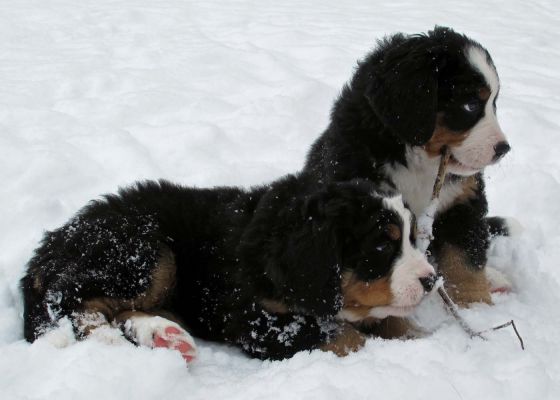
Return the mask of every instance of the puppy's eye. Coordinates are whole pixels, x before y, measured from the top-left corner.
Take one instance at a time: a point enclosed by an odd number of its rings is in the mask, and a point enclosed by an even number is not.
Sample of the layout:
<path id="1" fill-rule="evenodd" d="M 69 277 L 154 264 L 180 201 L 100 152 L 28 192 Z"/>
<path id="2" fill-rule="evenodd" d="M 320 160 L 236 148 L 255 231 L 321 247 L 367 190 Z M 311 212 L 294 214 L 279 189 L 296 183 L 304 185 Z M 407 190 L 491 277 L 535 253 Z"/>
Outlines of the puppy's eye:
<path id="1" fill-rule="evenodd" d="M 464 110 L 470 113 L 472 113 L 478 111 L 480 108 L 480 101 L 478 100 L 472 100 L 466 103 L 462 106 Z"/>

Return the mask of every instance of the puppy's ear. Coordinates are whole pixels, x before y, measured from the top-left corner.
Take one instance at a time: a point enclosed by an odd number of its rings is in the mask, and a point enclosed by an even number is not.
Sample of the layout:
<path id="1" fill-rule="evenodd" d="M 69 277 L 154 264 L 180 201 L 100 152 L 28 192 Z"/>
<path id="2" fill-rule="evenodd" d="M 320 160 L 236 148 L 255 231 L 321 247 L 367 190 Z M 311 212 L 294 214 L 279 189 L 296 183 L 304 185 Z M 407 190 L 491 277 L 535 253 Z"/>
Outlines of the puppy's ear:
<path id="1" fill-rule="evenodd" d="M 283 191 L 272 191 L 263 197 L 251 221 L 245 229 L 237 250 L 240 260 L 239 281 L 247 284 L 247 292 L 255 293 L 257 298 L 267 298 L 282 302 L 289 308 L 317 316 L 331 316 L 336 314 L 342 305 L 340 280 L 339 249 L 332 227 L 332 220 L 329 216 L 331 209 L 327 212 L 329 200 L 333 194 L 326 190 L 308 196 L 294 197 Z"/>
<path id="2" fill-rule="evenodd" d="M 347 202 L 343 199 L 339 197 L 335 197 L 333 188 L 329 188 L 309 195 L 305 200 L 301 211 L 304 219 L 318 221 L 316 222 L 321 222 L 328 218 L 336 218 L 344 214 L 347 207 Z"/>
<path id="3" fill-rule="evenodd" d="M 399 35 L 398 40 L 388 41 L 381 45 L 386 48 L 379 55 L 362 64 L 361 68 L 366 68 L 367 80 L 365 95 L 374 111 L 384 124 L 399 138 L 402 143 L 417 145 L 425 144 L 431 137 L 434 131 L 436 121 L 438 84 L 437 75 L 439 59 L 438 54 L 438 49 L 430 46 L 429 39 L 423 36 L 408 38 Z"/>
<path id="4" fill-rule="evenodd" d="M 366 186 L 357 180 L 350 183 L 335 183 L 328 186 L 322 190 L 309 195 L 305 200 L 302 210 L 303 217 L 310 220 L 314 219 L 321 222 L 328 220 L 331 224 L 336 221 L 339 225 L 342 220 L 346 220 L 351 213 L 358 199 L 356 189 Z M 357 187 L 352 187 L 354 183 Z"/>

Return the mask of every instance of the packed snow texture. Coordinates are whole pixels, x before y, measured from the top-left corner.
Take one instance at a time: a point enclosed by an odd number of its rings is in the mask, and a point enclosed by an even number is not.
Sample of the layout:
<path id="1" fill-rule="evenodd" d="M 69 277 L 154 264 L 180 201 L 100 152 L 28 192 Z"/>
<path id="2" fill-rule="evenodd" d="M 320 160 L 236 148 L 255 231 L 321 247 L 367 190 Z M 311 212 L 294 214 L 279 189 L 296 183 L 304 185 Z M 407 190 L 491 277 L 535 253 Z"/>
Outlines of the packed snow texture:
<path id="1" fill-rule="evenodd" d="M 560 3 L 556 0 L 390 1 L 379 4 L 362 0 L 264 1 L 97 0 L 93 1 L 22 0 L 0 3 L 0 240 L 0 398 L 5 399 L 340 399 L 560 399 L 560 229 L 560 136 Z M 59 227 L 90 199 L 139 179 L 162 178 L 197 186 L 260 184 L 301 168 L 309 146 L 327 125 L 330 106 L 359 59 L 375 45 L 375 40 L 398 30 L 411 33 L 429 30 L 436 24 L 451 26 L 483 43 L 490 50 L 502 80 L 497 115 L 514 149 L 499 165 L 486 169 L 487 185 L 491 214 L 515 216 L 526 229 L 519 237 L 497 240 L 491 249 L 490 263 L 513 280 L 514 293 L 494 296 L 495 306 L 477 305 L 461 313 L 477 330 L 515 319 L 527 346 L 523 352 L 510 329 L 489 334 L 490 341 L 469 340 L 434 297 L 419 309 L 417 319 L 435 332 L 429 337 L 410 341 L 369 339 L 362 350 L 345 358 L 317 351 L 279 362 L 256 361 L 229 347 L 197 341 L 200 359 L 187 369 L 179 352 L 122 345 L 108 345 L 94 339 L 59 349 L 42 340 L 31 345 L 22 339 L 22 303 L 17 283 L 44 230 Z"/>

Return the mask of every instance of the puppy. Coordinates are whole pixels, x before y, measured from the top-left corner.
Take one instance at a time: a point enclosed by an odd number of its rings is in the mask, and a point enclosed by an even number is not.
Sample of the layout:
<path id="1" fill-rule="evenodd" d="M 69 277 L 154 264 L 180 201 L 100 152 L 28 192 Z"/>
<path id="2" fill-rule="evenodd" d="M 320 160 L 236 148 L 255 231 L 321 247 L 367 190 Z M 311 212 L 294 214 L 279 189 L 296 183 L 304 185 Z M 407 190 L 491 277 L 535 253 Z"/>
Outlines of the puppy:
<path id="1" fill-rule="evenodd" d="M 288 176 L 272 184 L 247 191 L 237 188 L 198 189 L 183 187 L 164 181 L 140 183 L 90 203 L 59 229 L 47 233 L 28 265 L 27 273 L 21 281 L 24 298 L 24 331 L 26 340 L 33 341 L 69 319 L 78 340 L 91 336 L 111 342 L 128 340 L 139 345 L 175 348 L 188 362 L 196 358 L 196 346 L 190 334 L 204 339 L 233 344 L 252 356 L 264 359 L 283 359 L 303 350 L 324 349 L 342 355 L 361 346 L 364 338 L 350 323 L 408 315 L 435 285 L 434 269 L 414 247 L 413 217 L 399 197 L 389 198 L 375 194 L 373 184 L 362 179 L 330 184 L 310 194 L 300 177 Z"/>
<path id="2" fill-rule="evenodd" d="M 429 249 L 432 263 L 438 267 L 446 279 L 449 292 L 458 303 L 491 302 L 489 285 L 484 270 L 489 242 L 489 226 L 483 176 L 483 169 L 499 160 L 511 149 L 497 121 L 496 106 L 500 86 L 495 66 L 488 52 L 478 43 L 448 28 L 437 27 L 426 34 L 411 35 L 395 34 L 379 42 L 377 48 L 360 62 L 354 75 L 334 104 L 329 126 L 312 147 L 302 174 L 309 184 L 316 187 L 332 182 L 361 178 L 369 179 L 380 188 L 402 194 L 404 201 L 416 217 L 422 214 L 430 200 L 443 146 L 450 148 L 452 154 L 447 177 L 440 195 L 440 204 L 433 227 L 434 239 Z M 502 219 L 492 219 L 493 232 L 508 231 Z"/>

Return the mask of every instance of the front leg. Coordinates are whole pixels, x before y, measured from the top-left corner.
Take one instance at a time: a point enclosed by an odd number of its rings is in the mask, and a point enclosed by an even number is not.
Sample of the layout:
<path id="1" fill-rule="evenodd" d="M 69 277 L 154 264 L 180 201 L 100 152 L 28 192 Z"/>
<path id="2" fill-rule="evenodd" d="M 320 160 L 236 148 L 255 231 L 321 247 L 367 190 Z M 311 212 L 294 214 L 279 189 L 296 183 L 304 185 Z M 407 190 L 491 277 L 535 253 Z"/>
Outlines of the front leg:
<path id="1" fill-rule="evenodd" d="M 430 333 L 410 319 L 405 317 L 389 316 L 381 320 L 370 318 L 352 324 L 363 334 L 374 337 L 379 337 L 385 339 L 413 339 L 427 336 Z"/>
<path id="2" fill-rule="evenodd" d="M 226 329 L 226 334 L 229 341 L 237 345 L 250 355 L 262 359 L 282 359 L 291 357 L 298 352 L 319 349 L 327 351 L 332 351 L 339 355 L 345 355 L 349 352 L 358 349 L 364 342 L 364 337 L 348 324 L 339 323 L 332 318 L 320 318 L 313 316 L 290 312 L 271 312 L 254 303 L 244 311 L 236 316 Z"/>
<path id="3" fill-rule="evenodd" d="M 486 255 L 489 245 L 489 228 L 485 217 L 487 212 L 487 204 L 484 192 L 484 187 L 481 176 L 469 177 L 465 182 L 464 194 L 458 197 L 454 205 L 436 217 L 433 229 L 434 239 L 430 247 L 430 251 L 440 271 L 445 279 L 447 290 L 454 301 L 460 305 L 466 305 L 476 302 L 492 303 L 490 295 L 490 286 L 484 269 L 487 261 Z"/>
<path id="4" fill-rule="evenodd" d="M 320 348 L 323 351 L 330 351 L 341 357 L 345 356 L 362 348 L 366 340 L 366 336 L 349 323 L 343 321 L 337 328 L 334 333 Z"/>

